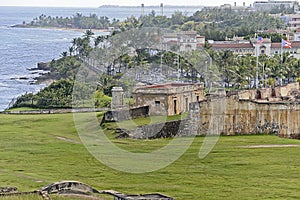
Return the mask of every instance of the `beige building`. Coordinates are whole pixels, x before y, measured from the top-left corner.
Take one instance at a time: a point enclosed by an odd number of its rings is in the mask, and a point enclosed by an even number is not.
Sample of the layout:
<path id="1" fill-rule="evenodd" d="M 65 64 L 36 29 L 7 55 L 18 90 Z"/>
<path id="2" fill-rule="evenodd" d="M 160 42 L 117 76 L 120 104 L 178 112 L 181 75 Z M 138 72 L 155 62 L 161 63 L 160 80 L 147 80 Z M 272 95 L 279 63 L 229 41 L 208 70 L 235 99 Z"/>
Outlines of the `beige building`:
<path id="1" fill-rule="evenodd" d="M 189 111 L 189 103 L 194 102 L 200 101 L 204 99 L 203 86 L 202 84 L 173 83 L 167 83 L 169 84 L 153 85 L 140 87 L 135 89 L 133 93 L 134 103 L 135 107 L 149 106 L 149 115 L 174 115 L 183 113 Z"/>
<path id="2" fill-rule="evenodd" d="M 292 30 L 294 30 L 300 27 L 300 14 L 290 14 L 292 15 L 288 15 L 289 20 L 288 24 L 288 28 Z"/>
<path id="3" fill-rule="evenodd" d="M 203 46 L 205 42 L 205 37 L 203 36 L 197 35 L 197 32 L 195 31 L 181 31 L 181 32 L 165 34 L 163 37 L 162 41 L 163 49 L 167 51 L 171 50 L 174 51 L 179 49 L 179 51 L 183 52 L 185 51 L 194 50 L 199 46 Z"/>

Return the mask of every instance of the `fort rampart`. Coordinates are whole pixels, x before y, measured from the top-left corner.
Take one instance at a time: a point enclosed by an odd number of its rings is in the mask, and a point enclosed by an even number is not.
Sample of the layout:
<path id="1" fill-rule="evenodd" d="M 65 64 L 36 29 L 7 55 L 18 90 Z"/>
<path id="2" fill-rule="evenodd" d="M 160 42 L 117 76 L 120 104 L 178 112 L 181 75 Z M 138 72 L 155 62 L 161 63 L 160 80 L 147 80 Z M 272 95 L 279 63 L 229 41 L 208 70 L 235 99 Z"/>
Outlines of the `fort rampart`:
<path id="1" fill-rule="evenodd" d="M 204 101 L 199 103 L 200 108 L 200 112 L 198 116 L 199 129 L 197 134 L 213 134 L 217 133 L 225 135 L 250 134 L 266 133 L 267 134 L 276 134 L 283 137 L 295 138 L 299 138 L 300 134 L 300 103 L 296 102 L 286 102 L 282 101 L 278 102 L 261 102 L 250 100 L 239 100 L 233 96 L 231 97 L 215 99 L 210 101 Z"/>

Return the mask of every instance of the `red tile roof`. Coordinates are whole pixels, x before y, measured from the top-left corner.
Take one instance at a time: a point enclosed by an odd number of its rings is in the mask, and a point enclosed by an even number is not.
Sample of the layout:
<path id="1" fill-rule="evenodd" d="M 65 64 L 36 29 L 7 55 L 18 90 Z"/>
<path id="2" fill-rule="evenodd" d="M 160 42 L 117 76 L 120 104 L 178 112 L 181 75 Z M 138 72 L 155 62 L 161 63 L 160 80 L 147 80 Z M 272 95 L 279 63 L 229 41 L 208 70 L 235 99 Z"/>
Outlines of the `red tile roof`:
<path id="1" fill-rule="evenodd" d="M 148 89 L 157 88 L 162 88 L 162 89 L 166 88 L 177 87 L 181 87 L 190 85 L 194 85 L 195 84 L 187 83 L 169 83 L 165 84 L 161 84 L 155 85 L 145 86 L 141 88 L 150 88 Z"/>
<path id="2" fill-rule="evenodd" d="M 291 41 L 292 45 L 291 44 L 292 48 L 294 47 L 297 48 L 300 48 L 300 41 Z M 271 48 L 281 48 L 281 43 L 272 43 L 271 46 Z"/>
<path id="3" fill-rule="evenodd" d="M 217 49 L 222 48 L 252 48 L 254 49 L 253 45 L 249 43 L 237 43 L 233 44 L 227 43 L 220 43 L 218 44 L 211 44 L 212 48 L 219 48 Z"/>

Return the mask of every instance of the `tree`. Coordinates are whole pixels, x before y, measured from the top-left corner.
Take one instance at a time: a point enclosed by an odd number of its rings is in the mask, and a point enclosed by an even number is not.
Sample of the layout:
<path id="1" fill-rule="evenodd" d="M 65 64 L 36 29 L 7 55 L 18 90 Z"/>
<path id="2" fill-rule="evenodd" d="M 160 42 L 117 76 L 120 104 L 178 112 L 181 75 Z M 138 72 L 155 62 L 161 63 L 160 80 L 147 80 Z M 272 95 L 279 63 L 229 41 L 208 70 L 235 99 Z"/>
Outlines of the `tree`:
<path id="1" fill-rule="evenodd" d="M 74 47 L 72 46 L 68 48 L 69 52 L 69 56 L 72 56 L 74 52 Z"/>
<path id="2" fill-rule="evenodd" d="M 97 36 L 94 40 L 94 46 L 97 47 L 100 43 L 104 42 L 106 37 L 103 35 L 99 35 L 101 36 Z"/>
<path id="3" fill-rule="evenodd" d="M 64 58 L 66 58 L 68 54 L 66 51 L 65 51 L 61 53 L 61 56 Z"/>
<path id="4" fill-rule="evenodd" d="M 84 33 L 84 39 L 86 39 L 89 43 L 91 38 L 94 34 L 94 32 L 92 32 L 92 30 L 88 29 L 90 30 L 86 30 Z"/>

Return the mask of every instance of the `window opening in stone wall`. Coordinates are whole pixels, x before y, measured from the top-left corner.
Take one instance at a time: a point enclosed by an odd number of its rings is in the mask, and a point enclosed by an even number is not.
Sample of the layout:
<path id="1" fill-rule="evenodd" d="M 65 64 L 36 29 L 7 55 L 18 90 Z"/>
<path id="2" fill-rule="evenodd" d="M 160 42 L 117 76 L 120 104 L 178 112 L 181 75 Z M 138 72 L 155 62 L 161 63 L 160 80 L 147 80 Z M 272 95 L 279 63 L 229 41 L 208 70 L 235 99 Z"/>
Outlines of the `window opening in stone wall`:
<path id="1" fill-rule="evenodd" d="M 156 107 L 160 106 L 160 101 L 155 101 L 155 106 L 158 106 Z"/>

